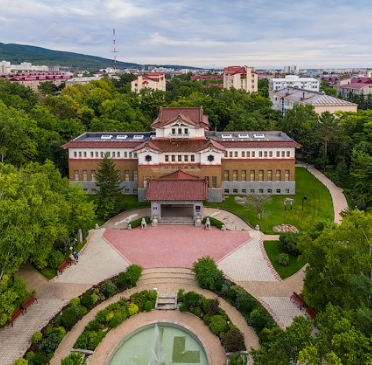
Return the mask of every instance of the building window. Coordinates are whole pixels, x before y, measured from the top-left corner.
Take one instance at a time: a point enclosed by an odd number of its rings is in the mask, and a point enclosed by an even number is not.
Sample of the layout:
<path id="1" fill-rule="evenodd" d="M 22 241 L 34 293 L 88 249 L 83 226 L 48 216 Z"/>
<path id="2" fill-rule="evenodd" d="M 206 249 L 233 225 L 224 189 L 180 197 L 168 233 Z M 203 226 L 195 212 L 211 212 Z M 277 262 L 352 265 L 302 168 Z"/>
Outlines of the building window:
<path id="1" fill-rule="evenodd" d="M 112 157 L 116 157 L 116 152 L 114 150 L 112 153 Z"/>
<path id="2" fill-rule="evenodd" d="M 132 158 L 132 152 L 129 152 L 129 158 Z"/>
<path id="3" fill-rule="evenodd" d="M 259 157 L 262 157 L 263 156 L 263 152 L 261 151 L 259 151 Z"/>
<path id="4" fill-rule="evenodd" d="M 124 179 L 125 181 L 129 181 L 129 170 L 125 170 L 124 175 Z"/>
<path id="5" fill-rule="evenodd" d="M 79 181 L 79 170 L 74 170 L 74 177 L 75 181 Z"/>
<path id="6" fill-rule="evenodd" d="M 124 153 L 124 157 L 127 158 L 128 156 L 128 154 L 126 150 Z"/>
<path id="7" fill-rule="evenodd" d="M 238 155 L 238 151 L 234 151 L 234 157 L 236 157 L 237 159 Z"/>
<path id="8" fill-rule="evenodd" d="M 100 157 L 103 158 L 104 156 L 104 154 L 102 150 L 100 153 Z"/>
<path id="9" fill-rule="evenodd" d="M 250 173 L 250 179 L 251 181 L 255 181 L 255 170 L 251 170 Z"/>
<path id="10" fill-rule="evenodd" d="M 94 157 L 94 152 L 92 151 L 91 150 L 90 155 L 91 158 Z"/>
<path id="11" fill-rule="evenodd" d="M 79 151 L 79 157 L 82 157 L 82 153 L 83 152 Z"/>
<path id="12" fill-rule="evenodd" d="M 188 128 L 185 128 L 184 131 L 185 135 L 188 135 L 189 131 L 188 133 Z"/>
<path id="13" fill-rule="evenodd" d="M 133 179 L 134 181 L 138 181 L 138 171 L 137 170 L 133 170 Z"/>
<path id="14" fill-rule="evenodd" d="M 107 156 L 105 157 L 110 157 L 110 151 L 107 151 L 105 155 Z"/>
<path id="15" fill-rule="evenodd" d="M 237 170 L 233 170 L 233 181 L 237 181 L 238 173 L 238 171 Z"/>
<path id="16" fill-rule="evenodd" d="M 238 193 L 238 189 L 233 189 L 233 193 L 236 194 Z"/>
<path id="17" fill-rule="evenodd" d="M 213 155 L 209 155 L 207 158 L 209 162 L 213 162 L 214 160 L 214 156 Z"/>
<path id="18" fill-rule="evenodd" d="M 242 151 L 241 153 L 242 157 L 245 157 L 245 151 Z"/>
<path id="19" fill-rule="evenodd" d="M 217 177 L 216 176 L 212 176 L 212 188 L 217 188 Z"/>
<path id="20" fill-rule="evenodd" d="M 74 151 L 74 157 L 77 157 L 77 153 L 78 152 Z"/>
<path id="21" fill-rule="evenodd" d="M 195 156 L 193 155 L 191 155 L 191 162 L 194 162 L 195 160 Z"/>
<path id="22" fill-rule="evenodd" d="M 281 189 L 276 189 L 276 193 L 279 194 L 281 193 Z"/>
<path id="23" fill-rule="evenodd" d="M 285 181 L 289 181 L 290 175 L 290 171 L 289 170 L 285 170 L 285 174 L 284 179 Z"/>
<path id="24" fill-rule="evenodd" d="M 137 153 L 135 153 L 137 152 L 133 153 L 133 157 L 136 158 L 137 158 Z"/>
<path id="25" fill-rule="evenodd" d="M 91 181 L 94 181 L 92 182 L 96 181 L 96 180 L 95 176 L 96 172 L 95 170 L 91 170 Z"/>
<path id="26" fill-rule="evenodd" d="M 224 193 L 229 194 L 229 189 L 224 189 Z"/>
<path id="27" fill-rule="evenodd" d="M 247 151 L 247 157 L 250 158 L 251 156 L 251 155 L 250 151 Z"/>
<path id="28" fill-rule="evenodd" d="M 172 162 L 175 162 L 175 155 L 172 155 L 171 158 Z"/>
<path id="29" fill-rule="evenodd" d="M 259 194 L 263 194 L 264 190 L 263 189 L 259 189 Z"/>
<path id="30" fill-rule="evenodd" d="M 271 151 L 269 151 L 269 157 L 273 157 L 273 152 Z"/>
<path id="31" fill-rule="evenodd" d="M 184 161 L 187 162 L 188 162 L 188 155 L 185 155 L 184 157 Z"/>
<path id="32" fill-rule="evenodd" d="M 272 189 L 267 189 L 267 193 L 269 194 L 272 194 Z"/>
<path id="33" fill-rule="evenodd" d="M 255 189 L 250 189 L 250 193 L 253 194 L 255 193 Z"/>
<path id="34" fill-rule="evenodd" d="M 117 157 L 120 157 L 120 151 L 117 151 Z"/>
<path id="35" fill-rule="evenodd" d="M 233 157 L 233 152 L 231 150 L 229 153 L 229 157 Z"/>
<path id="36" fill-rule="evenodd" d="M 268 157 L 268 151 L 264 151 L 264 157 Z"/>
<path id="37" fill-rule="evenodd" d="M 286 155 L 289 159 L 290 155 L 290 151 L 286 151 Z"/>
<path id="38" fill-rule="evenodd" d="M 254 159 L 255 155 L 255 151 L 252 151 L 252 156 Z"/>
<path id="39" fill-rule="evenodd" d="M 241 173 L 241 181 L 246 181 L 246 170 L 242 170 Z"/>
<path id="40" fill-rule="evenodd" d="M 285 151 L 282 151 L 281 154 L 282 157 L 285 157 Z"/>
<path id="41" fill-rule="evenodd" d="M 224 181 L 229 181 L 229 170 L 224 170 Z"/>
<path id="42" fill-rule="evenodd" d="M 276 153 L 276 157 L 280 157 L 280 151 L 277 151 Z"/>
<path id="43" fill-rule="evenodd" d="M 178 128 L 178 134 L 182 134 L 182 128 Z"/>
<path id="44" fill-rule="evenodd" d="M 225 155 L 223 156 L 228 157 L 228 151 L 225 151 Z"/>
<path id="45" fill-rule="evenodd" d="M 289 194 L 289 189 L 285 189 L 285 193 L 288 194 Z"/>
<path id="46" fill-rule="evenodd" d="M 176 129 L 174 128 L 172 128 L 172 134 L 175 135 L 176 133 Z"/>
<path id="47" fill-rule="evenodd" d="M 169 155 L 165 155 L 165 162 L 169 162 Z"/>
<path id="48" fill-rule="evenodd" d="M 99 152 L 97 151 L 95 151 L 95 157 L 98 158 L 99 156 Z"/>
<path id="49" fill-rule="evenodd" d="M 182 162 L 182 155 L 178 155 L 178 162 Z"/>
<path id="50" fill-rule="evenodd" d="M 276 181 L 281 181 L 281 170 L 276 170 Z"/>
<path id="51" fill-rule="evenodd" d="M 145 157 L 145 161 L 148 162 L 150 162 L 152 160 L 152 156 L 150 155 L 146 155 Z"/>
<path id="52" fill-rule="evenodd" d="M 272 170 L 268 170 L 267 173 L 267 181 L 272 181 Z"/>
<path id="53" fill-rule="evenodd" d="M 263 181 L 263 177 L 264 173 L 263 170 L 259 170 L 259 174 L 258 177 L 259 181 Z"/>
<path id="54" fill-rule="evenodd" d="M 245 188 L 241 190 L 242 192 L 242 194 L 246 194 L 246 192 L 247 192 Z"/>

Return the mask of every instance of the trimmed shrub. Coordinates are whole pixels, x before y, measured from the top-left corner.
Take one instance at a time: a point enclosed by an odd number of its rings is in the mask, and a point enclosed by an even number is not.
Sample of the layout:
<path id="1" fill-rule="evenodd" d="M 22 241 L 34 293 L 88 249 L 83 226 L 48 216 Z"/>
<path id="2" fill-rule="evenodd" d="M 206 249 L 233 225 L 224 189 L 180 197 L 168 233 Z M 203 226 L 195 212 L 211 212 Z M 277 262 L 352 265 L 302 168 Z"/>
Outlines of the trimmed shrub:
<path id="1" fill-rule="evenodd" d="M 95 331 L 84 331 L 79 337 L 74 345 L 74 348 L 80 348 L 94 351 L 95 349 L 102 340 L 105 337 L 106 333 L 100 329 L 101 330 Z"/>
<path id="2" fill-rule="evenodd" d="M 286 253 L 282 253 L 278 255 L 277 255 L 276 259 L 277 263 L 281 265 L 282 266 L 287 266 L 289 265 L 289 261 L 290 259 L 288 254 Z"/>
<path id="3" fill-rule="evenodd" d="M 75 324 L 78 320 L 78 312 L 77 307 L 73 306 L 69 306 L 69 307 L 65 309 L 57 319 L 56 322 L 59 326 L 63 326 L 66 330 L 70 330 Z"/>
<path id="4" fill-rule="evenodd" d="M 48 358 L 46 353 L 42 351 L 36 352 L 31 351 L 26 354 L 26 360 L 27 360 L 29 365 L 43 365 L 47 362 Z"/>
<path id="5" fill-rule="evenodd" d="M 237 353 L 235 353 L 231 355 L 228 360 L 228 365 L 247 365 L 247 356 L 243 354 Z"/>
<path id="6" fill-rule="evenodd" d="M 184 312 L 188 311 L 188 310 L 187 306 L 183 303 L 181 303 L 178 308 L 180 312 Z"/>
<path id="7" fill-rule="evenodd" d="M 57 269 L 60 264 L 65 260 L 65 256 L 62 252 L 57 250 L 53 250 L 49 255 L 48 260 L 47 258 L 48 266 L 52 268 Z"/>
<path id="8" fill-rule="evenodd" d="M 92 295 L 83 295 L 81 298 L 81 302 L 80 300 L 81 305 L 85 307 L 89 310 L 93 308 L 94 304 L 93 300 Z M 97 298 L 98 300 L 98 297 Z"/>
<path id="9" fill-rule="evenodd" d="M 215 218 L 211 217 L 209 217 L 210 222 L 211 226 L 214 226 L 220 229 L 221 229 L 224 224 L 224 223 Z M 206 222 L 207 217 L 204 217 L 202 221 L 203 224 L 207 223 Z"/>
<path id="10" fill-rule="evenodd" d="M 219 310 L 219 300 L 217 299 L 210 299 L 208 303 L 207 313 L 212 316 L 218 314 Z"/>
<path id="11" fill-rule="evenodd" d="M 210 328 L 211 332 L 218 335 L 219 334 L 222 332 L 224 332 L 229 329 L 228 328 L 227 322 L 225 317 L 220 315 L 215 315 L 211 317 L 211 321 L 209 325 L 209 330 Z"/>
<path id="12" fill-rule="evenodd" d="M 251 312 L 248 319 L 248 323 L 253 327 L 258 334 L 265 328 L 271 328 L 273 327 L 275 323 L 274 321 L 268 312 L 262 307 L 258 307 Z"/>
<path id="13" fill-rule="evenodd" d="M 127 268 L 126 272 L 129 288 L 135 287 L 137 283 L 137 282 L 141 276 L 142 272 L 142 267 L 141 267 L 138 265 L 131 265 Z"/>
<path id="14" fill-rule="evenodd" d="M 128 308 L 128 309 L 130 316 L 137 314 L 139 311 L 139 309 L 137 305 L 133 303 L 130 303 L 129 307 Z"/>
<path id="15" fill-rule="evenodd" d="M 198 285 L 202 288 L 210 290 L 220 290 L 224 282 L 223 274 L 218 268 L 214 260 L 211 257 L 207 256 L 199 259 L 193 265 L 193 270 L 195 274 Z"/>
<path id="16" fill-rule="evenodd" d="M 63 337 L 59 328 L 57 328 L 47 335 L 40 344 L 39 348 L 41 349 L 39 350 L 45 351 L 49 356 L 49 354 L 53 354 L 59 345 Z"/>
<path id="17" fill-rule="evenodd" d="M 139 218 L 135 220 L 131 222 L 130 222 L 132 229 L 133 229 L 140 226 L 141 224 L 142 218 Z M 150 217 L 145 217 L 145 220 L 148 225 L 149 223 L 150 225 L 151 221 Z"/>
<path id="18" fill-rule="evenodd" d="M 202 296 L 195 292 L 191 291 L 184 294 L 183 302 L 185 306 L 186 306 L 188 310 L 198 307 L 200 305 L 198 304 L 202 302 Z"/>
<path id="19" fill-rule="evenodd" d="M 117 293 L 117 288 L 115 284 L 110 280 L 107 280 L 102 284 L 100 289 L 103 295 L 107 298 L 109 298 L 113 296 Z"/>
<path id="20" fill-rule="evenodd" d="M 95 319 L 91 321 L 90 321 L 86 327 L 85 328 L 86 331 L 97 331 L 101 328 L 99 322 Z"/>
<path id="21" fill-rule="evenodd" d="M 231 352 L 242 351 L 246 349 L 245 347 L 244 340 L 244 336 L 240 330 L 239 329 L 235 327 L 227 331 L 221 341 L 224 347 L 226 352 Z"/>
<path id="22" fill-rule="evenodd" d="M 155 306 L 155 302 L 151 301 L 148 301 L 145 303 L 144 310 L 147 312 L 152 311 L 150 310 L 154 309 Z"/>
<path id="23" fill-rule="evenodd" d="M 119 312 L 115 312 L 111 319 L 108 321 L 108 325 L 109 329 L 112 329 L 116 327 L 123 322 L 124 319 L 120 312 L 118 311 Z"/>
<path id="24" fill-rule="evenodd" d="M 86 363 L 86 358 L 80 353 L 74 352 L 69 355 L 61 360 L 61 365 L 85 365 Z"/>
<path id="25" fill-rule="evenodd" d="M 201 311 L 200 307 L 197 307 L 193 309 L 193 314 L 198 317 L 200 318 L 201 316 L 202 311 Z"/>
<path id="26" fill-rule="evenodd" d="M 179 302 L 183 302 L 184 298 L 185 290 L 183 289 L 179 289 L 177 296 L 177 301 Z"/>
<path id="27" fill-rule="evenodd" d="M 13 365 L 28 365 L 28 361 L 25 359 L 21 358 L 19 359 L 18 359 L 11 364 Z"/>
<path id="28" fill-rule="evenodd" d="M 248 293 L 241 287 L 237 286 L 236 294 L 236 300 L 235 298 L 236 307 L 240 310 L 245 313 L 250 313 L 255 307 L 259 306 L 259 302 L 252 296 Z"/>
<path id="29" fill-rule="evenodd" d="M 289 232 L 284 232 L 280 234 L 280 239 L 279 239 L 282 250 L 286 253 L 294 256 L 298 256 L 300 253 L 297 247 L 298 239 L 299 237 L 297 233 Z"/>
<path id="30" fill-rule="evenodd" d="M 42 340 L 43 336 L 41 332 L 40 331 L 36 331 L 33 335 L 31 340 L 33 344 L 37 344 Z"/>

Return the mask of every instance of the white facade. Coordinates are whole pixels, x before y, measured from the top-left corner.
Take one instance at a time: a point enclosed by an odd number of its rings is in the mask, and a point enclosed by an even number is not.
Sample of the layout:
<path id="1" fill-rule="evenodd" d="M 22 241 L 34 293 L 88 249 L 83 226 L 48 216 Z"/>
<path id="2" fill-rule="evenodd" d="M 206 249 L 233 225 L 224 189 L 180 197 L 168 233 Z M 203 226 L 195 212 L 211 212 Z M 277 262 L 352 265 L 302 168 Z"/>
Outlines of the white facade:
<path id="1" fill-rule="evenodd" d="M 1 61 L 0 64 L 0 74 L 10 74 L 11 70 L 11 63 L 6 61 Z"/>
<path id="2" fill-rule="evenodd" d="M 155 72 L 154 73 L 150 73 L 146 76 L 139 75 L 137 79 L 136 79 L 131 82 L 131 91 L 137 93 L 139 93 L 142 89 L 147 88 L 151 89 L 156 90 L 166 91 L 166 83 L 165 74 L 160 72 L 159 73 Z"/>
<path id="3" fill-rule="evenodd" d="M 289 87 L 293 87 L 307 90 L 319 92 L 320 84 L 319 80 L 312 78 L 308 78 L 300 77 L 296 75 L 288 75 L 283 78 L 271 78 L 269 82 L 269 91 L 275 91 Z"/>

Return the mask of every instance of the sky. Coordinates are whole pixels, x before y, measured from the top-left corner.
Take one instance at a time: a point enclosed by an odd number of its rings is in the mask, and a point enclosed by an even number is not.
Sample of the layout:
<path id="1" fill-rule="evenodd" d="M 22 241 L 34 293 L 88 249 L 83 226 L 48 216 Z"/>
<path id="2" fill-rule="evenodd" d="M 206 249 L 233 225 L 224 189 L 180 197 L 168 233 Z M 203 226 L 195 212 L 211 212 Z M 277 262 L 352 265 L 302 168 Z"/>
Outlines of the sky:
<path id="1" fill-rule="evenodd" d="M 300 69 L 317 68 L 333 68 L 372 67 L 372 0 L 186 0 L 180 1 L 160 0 L 0 0 L 0 42 L 26 44 L 56 50 L 69 51 L 113 59 L 113 27 L 116 33 L 116 60 L 144 64 L 172 64 L 211 68 L 219 68 L 231 65 L 246 65 L 258 68 L 281 68 L 285 65 L 298 65 Z"/>

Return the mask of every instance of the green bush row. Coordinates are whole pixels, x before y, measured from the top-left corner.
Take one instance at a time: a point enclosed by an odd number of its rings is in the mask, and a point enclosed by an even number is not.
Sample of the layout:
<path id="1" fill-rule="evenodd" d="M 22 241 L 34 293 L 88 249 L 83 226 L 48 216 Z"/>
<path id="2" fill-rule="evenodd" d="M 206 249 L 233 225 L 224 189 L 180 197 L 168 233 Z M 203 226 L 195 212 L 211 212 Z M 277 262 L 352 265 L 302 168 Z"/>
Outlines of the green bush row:
<path id="1" fill-rule="evenodd" d="M 130 223 L 132 228 L 135 228 L 140 226 L 141 224 L 142 218 L 139 218 L 131 222 Z M 151 221 L 150 217 L 145 217 L 146 223 L 149 224 L 151 223 Z"/>
<path id="2" fill-rule="evenodd" d="M 135 286 L 142 273 L 142 268 L 137 265 L 130 265 L 126 271 L 91 288 L 77 298 L 73 298 L 68 305 L 63 308 L 49 323 L 42 331 L 37 331 L 32 337 L 32 344 L 26 353 L 24 357 L 28 362 L 29 365 L 46 365 L 53 356 L 55 351 L 65 335 L 77 322 L 93 308 L 105 300 L 122 291 Z M 110 318 L 108 326 L 112 328 L 126 318 L 124 312 L 120 318 L 120 315 L 116 313 L 115 318 Z M 155 303 L 153 296 L 149 300 L 152 304 L 144 304 L 148 308 L 152 309 Z M 91 338 L 91 342 L 97 342 L 98 338 Z M 129 313 L 133 312 L 133 308 L 129 308 Z M 101 335 L 99 332 L 96 337 Z"/>
<path id="3" fill-rule="evenodd" d="M 133 294 L 129 301 L 122 299 L 117 302 L 110 305 L 97 313 L 95 319 L 88 323 L 83 332 L 77 340 L 74 346 L 76 348 L 90 350 L 94 351 L 98 345 L 110 330 L 116 327 L 129 317 L 136 314 L 141 311 L 151 311 L 155 306 L 157 295 L 156 291 L 152 290 L 146 290 L 141 292 Z"/>
<path id="4" fill-rule="evenodd" d="M 233 352 L 245 350 L 244 337 L 240 330 L 232 323 L 223 309 L 219 307 L 218 299 L 208 299 L 198 293 L 190 292 L 184 293 L 184 289 L 179 289 L 178 296 L 179 310 L 183 312 L 187 311 L 192 313 L 204 321 L 204 322 L 209 328 L 212 333 L 218 336 L 226 352 Z"/>

